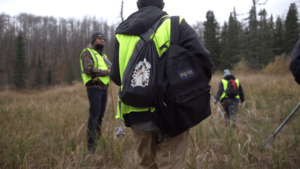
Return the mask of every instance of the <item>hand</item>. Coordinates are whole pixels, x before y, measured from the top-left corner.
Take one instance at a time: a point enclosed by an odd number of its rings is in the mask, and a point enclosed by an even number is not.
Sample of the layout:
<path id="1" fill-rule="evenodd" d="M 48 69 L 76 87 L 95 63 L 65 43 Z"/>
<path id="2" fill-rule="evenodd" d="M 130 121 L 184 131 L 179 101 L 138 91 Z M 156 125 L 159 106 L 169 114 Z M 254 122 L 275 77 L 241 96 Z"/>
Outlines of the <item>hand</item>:
<path id="1" fill-rule="evenodd" d="M 214 100 L 214 104 L 217 104 L 218 102 L 218 100 Z"/>
<path id="2" fill-rule="evenodd" d="M 245 104 L 245 102 L 241 102 L 241 107 L 244 108 Z"/>
<path id="3" fill-rule="evenodd" d="M 110 69 L 108 69 L 108 74 L 110 74 Z"/>
<path id="4" fill-rule="evenodd" d="M 96 77 L 92 79 L 92 82 L 95 83 L 97 82 L 99 78 L 97 77 Z"/>

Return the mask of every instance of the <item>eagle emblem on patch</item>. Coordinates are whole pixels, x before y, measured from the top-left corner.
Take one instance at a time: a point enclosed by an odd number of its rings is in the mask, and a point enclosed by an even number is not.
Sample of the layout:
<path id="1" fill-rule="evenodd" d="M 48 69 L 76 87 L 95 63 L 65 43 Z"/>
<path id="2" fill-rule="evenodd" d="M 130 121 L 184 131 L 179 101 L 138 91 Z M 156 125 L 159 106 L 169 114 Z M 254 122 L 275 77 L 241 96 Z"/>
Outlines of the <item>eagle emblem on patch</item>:
<path id="1" fill-rule="evenodd" d="M 131 85 L 133 87 L 139 86 L 144 87 L 149 85 L 150 71 L 151 65 L 147 60 L 146 62 L 146 58 L 144 58 L 144 60 L 139 62 L 135 67 L 135 69 L 132 76 Z"/>

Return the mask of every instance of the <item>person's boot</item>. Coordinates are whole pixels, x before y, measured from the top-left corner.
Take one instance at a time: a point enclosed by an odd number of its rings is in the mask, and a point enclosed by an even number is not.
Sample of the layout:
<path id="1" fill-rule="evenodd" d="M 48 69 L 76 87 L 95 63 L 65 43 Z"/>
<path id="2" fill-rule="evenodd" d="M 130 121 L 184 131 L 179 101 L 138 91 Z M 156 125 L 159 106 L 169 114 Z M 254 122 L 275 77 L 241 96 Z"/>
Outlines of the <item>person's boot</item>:
<path id="1" fill-rule="evenodd" d="M 236 124 L 233 120 L 232 125 L 233 130 L 235 127 L 236 129 Z"/>
<path id="2" fill-rule="evenodd" d="M 92 154 L 95 154 L 96 146 L 97 146 L 96 139 L 97 138 L 96 133 L 93 133 L 88 130 L 87 133 L 87 142 L 88 152 Z"/>

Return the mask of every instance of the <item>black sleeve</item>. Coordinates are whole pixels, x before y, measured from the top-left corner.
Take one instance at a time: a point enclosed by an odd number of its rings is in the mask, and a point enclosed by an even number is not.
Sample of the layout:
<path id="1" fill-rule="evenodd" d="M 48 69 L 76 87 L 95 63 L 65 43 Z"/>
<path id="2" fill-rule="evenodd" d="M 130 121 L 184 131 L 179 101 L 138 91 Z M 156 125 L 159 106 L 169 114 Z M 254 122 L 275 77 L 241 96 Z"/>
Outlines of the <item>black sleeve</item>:
<path id="1" fill-rule="evenodd" d="M 121 80 L 119 68 L 119 43 L 117 39 L 118 38 L 115 38 L 114 43 L 113 60 L 109 76 L 110 76 L 111 80 L 117 85 L 120 86 L 121 84 Z"/>
<path id="2" fill-rule="evenodd" d="M 224 92 L 223 85 L 222 81 L 220 81 L 219 86 L 219 88 L 215 99 L 216 99 L 218 102 L 223 93 Z"/>
<path id="3" fill-rule="evenodd" d="M 292 73 L 294 77 L 296 82 L 299 84 L 300 84 L 300 38 L 298 38 L 298 40 L 293 50 L 291 57 L 290 65 L 289 68 Z"/>
<path id="4" fill-rule="evenodd" d="M 239 94 L 241 102 L 244 102 L 244 93 L 242 87 L 241 83 L 240 85 L 239 83 Z"/>
<path id="5" fill-rule="evenodd" d="M 201 44 L 196 33 L 188 23 L 183 19 L 180 25 L 180 46 L 188 50 L 194 54 L 194 55 L 200 57 L 198 58 L 202 61 L 205 73 L 210 80 L 212 76 L 212 72 L 213 66 L 211 60 L 211 55 L 209 51 Z"/>

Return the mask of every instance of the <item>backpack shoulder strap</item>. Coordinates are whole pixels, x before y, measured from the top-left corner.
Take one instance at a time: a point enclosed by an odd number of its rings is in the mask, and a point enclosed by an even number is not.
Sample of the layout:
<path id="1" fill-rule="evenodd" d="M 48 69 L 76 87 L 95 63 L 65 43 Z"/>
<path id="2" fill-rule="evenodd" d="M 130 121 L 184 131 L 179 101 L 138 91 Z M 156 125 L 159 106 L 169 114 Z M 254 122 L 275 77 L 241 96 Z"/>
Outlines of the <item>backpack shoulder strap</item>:
<path id="1" fill-rule="evenodd" d="M 152 34 L 153 34 L 152 38 L 153 40 L 153 36 L 154 37 L 157 30 L 165 20 L 169 18 L 168 15 L 167 17 L 161 18 L 154 23 L 145 33 L 139 35 L 139 38 L 140 36 L 141 40 L 146 41 L 148 41 Z"/>
<path id="2" fill-rule="evenodd" d="M 159 27 L 165 20 L 169 18 L 170 17 L 163 17 L 165 18 L 161 18 L 154 23 L 145 33 L 139 35 L 140 39 L 136 44 L 133 52 L 130 58 L 123 74 L 125 75 L 128 74 L 129 68 L 131 66 L 132 66 L 135 59 L 138 55 L 140 51 L 145 43 L 145 42 L 149 41 L 149 39 L 153 33 L 157 32 L 156 31 Z M 123 79 L 121 79 L 121 85 L 123 85 Z M 155 35 L 154 33 L 153 38 Z M 125 77 L 124 75 L 123 78 Z"/>
<path id="3" fill-rule="evenodd" d="M 171 19 L 171 44 L 175 44 L 179 45 L 179 16 L 172 16 Z"/>

